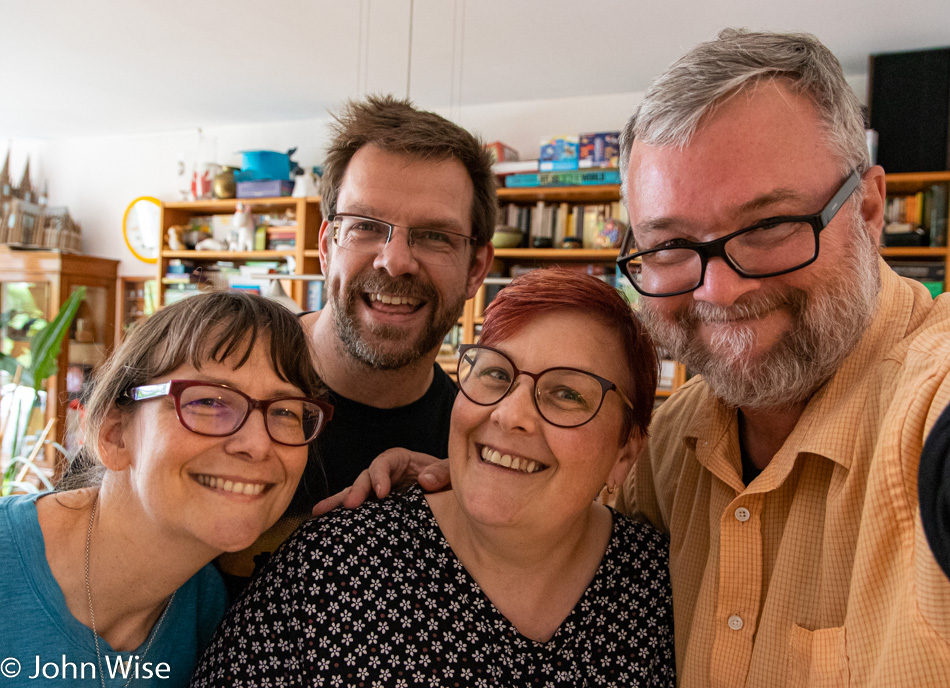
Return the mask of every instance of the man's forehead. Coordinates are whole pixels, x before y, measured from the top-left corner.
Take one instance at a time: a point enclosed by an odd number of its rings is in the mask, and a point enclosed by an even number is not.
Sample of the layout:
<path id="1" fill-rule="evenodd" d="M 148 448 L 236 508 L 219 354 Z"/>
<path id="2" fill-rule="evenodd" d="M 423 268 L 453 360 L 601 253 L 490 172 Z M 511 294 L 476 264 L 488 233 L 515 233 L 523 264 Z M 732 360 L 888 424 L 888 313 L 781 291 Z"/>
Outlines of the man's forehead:
<path id="1" fill-rule="evenodd" d="M 394 153 L 369 145 L 357 151 L 347 168 L 340 186 L 337 207 L 338 212 L 363 214 L 396 224 L 411 226 L 426 224 L 466 227 L 470 224 L 471 205 L 474 191 L 471 179 L 461 162 L 456 159 L 426 160 L 399 153 Z"/>
<path id="2" fill-rule="evenodd" d="M 636 139 L 631 146 L 625 189 L 632 223 L 636 223 L 700 212 L 729 216 L 746 214 L 785 203 L 821 198 L 838 179 L 840 170 L 816 111 L 808 99 L 773 85 L 736 98 L 720 106 L 696 131 L 685 145 L 652 145 Z"/>

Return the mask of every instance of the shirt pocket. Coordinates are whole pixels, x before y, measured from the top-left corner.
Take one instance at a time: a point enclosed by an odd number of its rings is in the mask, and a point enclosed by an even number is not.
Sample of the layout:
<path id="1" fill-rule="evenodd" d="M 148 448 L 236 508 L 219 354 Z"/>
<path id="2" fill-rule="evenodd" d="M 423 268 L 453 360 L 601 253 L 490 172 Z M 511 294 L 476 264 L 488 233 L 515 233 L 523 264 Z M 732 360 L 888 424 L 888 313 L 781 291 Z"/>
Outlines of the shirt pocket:
<path id="1" fill-rule="evenodd" d="M 794 623 L 789 638 L 789 652 L 787 660 L 786 673 L 789 688 L 844 688 L 850 685 L 850 674 L 846 644 L 845 627 L 828 628 L 810 631 Z"/>

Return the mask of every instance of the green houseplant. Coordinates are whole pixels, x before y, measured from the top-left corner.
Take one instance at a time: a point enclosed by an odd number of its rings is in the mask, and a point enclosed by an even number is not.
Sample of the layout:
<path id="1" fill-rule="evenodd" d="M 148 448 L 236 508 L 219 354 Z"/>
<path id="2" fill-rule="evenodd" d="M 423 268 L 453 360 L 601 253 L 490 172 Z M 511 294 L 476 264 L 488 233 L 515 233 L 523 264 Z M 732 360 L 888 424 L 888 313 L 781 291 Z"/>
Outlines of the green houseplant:
<path id="1" fill-rule="evenodd" d="M 85 287 L 79 287 L 69 297 L 52 320 L 33 334 L 30 340 L 30 361 L 25 366 L 15 358 L 0 352 L 0 369 L 14 377 L 14 387 L 8 393 L 12 397 L 0 422 L 0 443 L 5 433 L 13 432 L 10 454 L 11 459 L 3 472 L 0 495 L 5 496 L 15 491 L 33 492 L 38 489 L 34 483 L 26 479 L 30 473 L 47 489 L 52 489 L 52 485 L 43 471 L 34 463 L 53 424 L 51 420 L 28 456 L 24 453 L 24 441 L 28 424 L 26 420 L 40 401 L 39 393 L 45 381 L 57 372 L 57 361 L 63 340 L 67 334 L 85 296 Z M 61 452 L 66 453 L 60 445 L 54 444 Z"/>

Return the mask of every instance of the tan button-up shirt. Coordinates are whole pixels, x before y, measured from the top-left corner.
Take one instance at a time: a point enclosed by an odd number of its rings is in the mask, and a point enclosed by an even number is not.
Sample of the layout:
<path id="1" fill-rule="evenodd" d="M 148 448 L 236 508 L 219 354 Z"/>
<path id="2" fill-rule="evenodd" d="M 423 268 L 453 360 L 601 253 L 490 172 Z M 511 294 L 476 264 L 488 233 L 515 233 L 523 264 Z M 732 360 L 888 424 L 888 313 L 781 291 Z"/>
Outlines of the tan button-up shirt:
<path id="1" fill-rule="evenodd" d="M 750 486 L 743 485 L 736 412 L 719 404 L 701 378 L 692 379 L 658 410 L 648 445 L 618 496 L 618 509 L 643 516 L 671 535 L 670 555 L 678 677 L 682 686 L 748 687 L 781 686 L 950 686 L 950 585 L 930 553 L 921 528 L 916 485 L 919 456 L 926 435 L 950 399 L 950 294 L 932 301 L 923 286 L 897 276 L 882 263 L 882 296 L 872 326 L 836 375 L 813 396 L 788 440 Z"/>

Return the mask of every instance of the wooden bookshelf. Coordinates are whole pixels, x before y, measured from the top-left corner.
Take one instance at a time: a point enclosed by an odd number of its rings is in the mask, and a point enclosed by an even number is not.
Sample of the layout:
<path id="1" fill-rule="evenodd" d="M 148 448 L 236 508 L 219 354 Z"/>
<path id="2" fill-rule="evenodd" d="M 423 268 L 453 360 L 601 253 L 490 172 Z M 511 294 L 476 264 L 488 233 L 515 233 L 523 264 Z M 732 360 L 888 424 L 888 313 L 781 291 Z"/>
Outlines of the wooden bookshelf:
<path id="1" fill-rule="evenodd" d="M 943 291 L 950 291 L 950 248 L 945 246 L 903 247 L 881 247 L 881 255 L 893 265 L 897 265 L 905 261 L 913 261 L 942 263 L 944 271 Z M 946 185 L 950 193 L 950 171 L 940 171 L 936 172 L 900 173 L 884 175 L 888 195 L 905 195 L 925 191 L 934 185 L 941 184 Z M 950 215 L 950 200 L 943 210 L 944 223 Z M 947 235 L 945 230 L 944 237 L 946 241 Z"/>
<path id="2" fill-rule="evenodd" d="M 186 260 L 199 267 L 221 261 L 240 263 L 261 260 L 293 260 L 294 266 L 293 275 L 315 274 L 320 272 L 319 257 L 317 246 L 319 230 L 322 220 L 318 198 L 302 198 L 280 197 L 273 198 L 229 199 L 163 203 L 161 214 L 162 247 L 159 253 L 157 274 L 159 285 L 159 304 L 164 305 L 167 288 L 178 281 L 167 277 L 170 260 Z M 220 251 L 171 250 L 167 245 L 167 229 L 172 226 L 188 225 L 196 218 L 233 214 L 239 201 L 249 206 L 255 215 L 266 213 L 278 214 L 292 210 L 296 218 L 296 227 L 288 225 L 286 229 L 295 231 L 295 244 L 293 250 Z M 306 285 L 304 281 L 294 279 L 291 283 L 291 296 L 301 307 L 305 307 Z"/>

